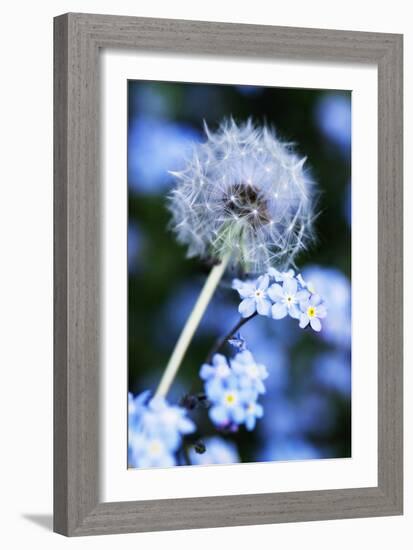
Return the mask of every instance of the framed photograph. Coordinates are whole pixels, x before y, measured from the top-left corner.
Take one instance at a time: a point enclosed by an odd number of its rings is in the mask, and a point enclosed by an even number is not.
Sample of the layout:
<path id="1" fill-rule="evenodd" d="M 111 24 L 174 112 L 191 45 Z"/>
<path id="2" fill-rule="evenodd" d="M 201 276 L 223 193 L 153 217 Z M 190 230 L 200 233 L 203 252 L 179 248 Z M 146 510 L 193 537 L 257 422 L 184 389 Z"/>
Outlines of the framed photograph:
<path id="1" fill-rule="evenodd" d="M 54 527 L 56 532 L 70 536 L 392 515 L 402 514 L 402 39 L 399 35 L 66 13 L 55 19 L 55 158 Z"/>

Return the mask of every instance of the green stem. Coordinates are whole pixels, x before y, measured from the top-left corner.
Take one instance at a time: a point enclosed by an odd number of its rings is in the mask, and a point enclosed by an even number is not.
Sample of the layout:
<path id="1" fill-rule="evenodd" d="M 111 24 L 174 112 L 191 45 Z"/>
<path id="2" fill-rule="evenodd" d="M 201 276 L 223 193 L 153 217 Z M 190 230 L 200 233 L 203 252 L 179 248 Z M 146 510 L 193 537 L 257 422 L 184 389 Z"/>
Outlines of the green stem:
<path id="1" fill-rule="evenodd" d="M 228 264 L 229 257 L 225 257 L 221 263 L 213 267 L 195 304 L 178 339 L 155 394 L 155 397 L 166 395 L 178 371 L 189 345 L 211 299 L 223 275 Z"/>
<path id="2" fill-rule="evenodd" d="M 257 314 L 257 311 L 250 316 L 245 318 L 241 318 L 236 324 L 229 332 L 228 334 L 216 342 L 209 352 L 207 358 L 205 362 L 210 363 L 214 354 L 220 350 L 226 343 L 230 339 L 238 332 L 238 330 L 250 320 L 254 318 Z"/>

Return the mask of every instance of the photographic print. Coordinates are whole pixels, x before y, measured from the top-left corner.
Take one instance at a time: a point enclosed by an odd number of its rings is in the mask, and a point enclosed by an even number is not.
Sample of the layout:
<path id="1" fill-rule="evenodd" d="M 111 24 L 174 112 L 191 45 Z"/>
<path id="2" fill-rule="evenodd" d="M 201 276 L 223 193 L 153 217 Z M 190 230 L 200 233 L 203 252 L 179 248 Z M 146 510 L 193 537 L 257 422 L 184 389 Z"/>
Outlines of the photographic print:
<path id="1" fill-rule="evenodd" d="M 154 468 L 351 457 L 351 91 L 128 80 L 128 468 Z"/>

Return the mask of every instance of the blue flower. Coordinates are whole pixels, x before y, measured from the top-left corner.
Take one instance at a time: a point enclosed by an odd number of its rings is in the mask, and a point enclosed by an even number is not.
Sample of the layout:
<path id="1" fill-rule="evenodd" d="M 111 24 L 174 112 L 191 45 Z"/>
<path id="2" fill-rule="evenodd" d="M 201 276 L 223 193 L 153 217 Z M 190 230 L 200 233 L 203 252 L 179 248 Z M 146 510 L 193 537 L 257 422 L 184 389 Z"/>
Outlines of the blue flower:
<path id="1" fill-rule="evenodd" d="M 234 375 L 227 379 L 225 384 L 217 385 L 219 384 L 210 385 L 206 387 L 208 397 L 213 404 L 209 412 L 210 417 L 214 424 L 221 428 L 225 428 L 238 425 L 243 424 L 246 418 L 246 404 L 251 396 L 250 392 L 241 389 L 238 385 L 238 380 Z"/>
<path id="2" fill-rule="evenodd" d="M 313 294 L 306 300 L 300 303 L 300 307 L 301 311 L 300 320 L 299 324 L 300 328 L 305 328 L 309 323 L 313 330 L 317 332 L 321 331 L 322 326 L 320 320 L 327 316 L 327 312 L 326 308 L 321 298 L 318 294 Z"/>
<path id="3" fill-rule="evenodd" d="M 274 303 L 271 309 L 271 314 L 274 319 L 281 319 L 289 315 L 293 318 L 298 319 L 300 315 L 299 303 L 308 299 L 309 293 L 305 290 L 300 290 L 296 279 L 288 277 L 289 278 L 285 278 L 282 286 L 276 283 L 270 286 L 267 293 Z"/>
<path id="4" fill-rule="evenodd" d="M 348 348 L 351 344 L 351 287 L 350 282 L 346 276 L 340 271 L 336 269 L 316 266 L 308 266 L 303 271 L 303 275 L 306 280 L 311 280 L 313 284 L 312 292 L 322 295 L 328 310 L 328 315 L 323 322 L 323 330 L 319 333 L 321 338 L 329 343 L 342 348 Z"/>
<path id="5" fill-rule="evenodd" d="M 269 316 L 271 308 L 271 301 L 267 295 L 267 291 L 269 284 L 269 278 L 267 274 L 259 277 L 254 281 L 242 281 L 238 279 L 234 279 L 232 286 L 239 294 L 242 299 L 238 309 L 242 317 L 249 317 L 256 312 L 261 315 Z"/>
<path id="6" fill-rule="evenodd" d="M 200 372 L 200 377 L 205 381 L 211 381 L 216 379 L 220 381 L 228 378 L 231 374 L 231 370 L 228 364 L 227 360 L 224 355 L 219 354 L 215 354 L 212 359 L 212 365 L 206 364 L 202 364 Z"/>
<path id="7" fill-rule="evenodd" d="M 166 467 L 176 465 L 176 459 L 175 454 L 181 445 L 183 436 L 195 431 L 195 425 L 186 415 L 186 410 L 181 407 L 169 405 L 163 397 L 152 398 L 148 403 L 150 392 L 146 391 L 134 398 L 130 393 L 128 397 L 128 416 L 129 420 L 128 439 L 128 461 L 130 467 Z"/>
<path id="8" fill-rule="evenodd" d="M 150 390 L 148 390 L 143 392 L 139 395 L 135 397 L 133 395 L 130 391 L 128 394 L 128 416 L 129 422 L 135 422 L 140 416 L 145 407 L 145 405 L 150 395 Z"/>
<path id="9" fill-rule="evenodd" d="M 169 467 L 177 465 L 176 460 L 173 451 L 172 453 L 165 441 L 159 436 L 148 437 L 148 436 L 140 432 L 129 434 L 129 449 L 128 457 L 129 467 L 149 468 L 152 467 Z"/>
<path id="10" fill-rule="evenodd" d="M 262 365 L 257 364 L 250 351 L 245 350 L 236 354 L 229 364 L 224 356 L 217 354 L 213 357 L 212 365 L 201 365 L 200 376 L 205 382 L 205 390 L 207 397 L 211 404 L 209 415 L 213 423 L 220 429 L 236 430 L 240 425 L 244 424 L 248 430 L 254 430 L 256 419 L 263 417 L 263 409 L 257 402 L 258 396 L 266 391 L 263 381 L 268 375 L 266 368 Z"/>
<path id="11" fill-rule="evenodd" d="M 197 453 L 193 448 L 190 449 L 189 454 L 190 463 L 194 465 L 224 464 L 239 463 L 240 459 L 235 443 L 227 441 L 222 438 L 217 436 L 213 436 L 204 440 L 206 451 L 202 454 Z"/>
<path id="12" fill-rule="evenodd" d="M 237 375 L 240 387 L 254 390 L 259 394 L 265 393 L 265 387 L 263 381 L 268 377 L 268 373 L 266 367 L 260 364 L 257 364 L 252 354 L 249 350 L 244 350 L 236 355 L 231 361 L 232 371 Z"/>

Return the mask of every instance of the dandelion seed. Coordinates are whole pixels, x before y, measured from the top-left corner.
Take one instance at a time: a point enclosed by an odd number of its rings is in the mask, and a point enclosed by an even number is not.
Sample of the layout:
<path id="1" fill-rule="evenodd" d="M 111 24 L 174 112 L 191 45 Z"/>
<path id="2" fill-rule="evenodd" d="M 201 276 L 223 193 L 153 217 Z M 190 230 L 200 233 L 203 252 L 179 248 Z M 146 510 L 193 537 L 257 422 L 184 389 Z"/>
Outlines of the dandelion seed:
<path id="1" fill-rule="evenodd" d="M 300 158 L 293 152 L 291 144 L 284 144 L 266 127 L 256 127 L 251 120 L 238 125 L 231 119 L 222 123 L 216 132 L 211 132 L 205 124 L 206 143 L 195 145 L 191 157 L 182 171 L 173 173 L 177 183 L 176 190 L 169 195 L 169 208 L 172 215 L 171 226 L 180 242 L 188 247 L 187 256 L 212 257 L 219 261 L 229 257 L 232 264 L 238 264 L 249 272 L 263 272 L 271 266 L 287 267 L 294 262 L 294 256 L 311 242 L 313 235 L 312 231 L 314 184 L 304 168 L 305 158 Z M 198 171 L 202 171 L 203 185 L 199 184 Z M 180 225 L 183 217 L 187 219 L 187 228 Z M 295 226 L 302 227 L 303 231 L 293 231 Z"/>

